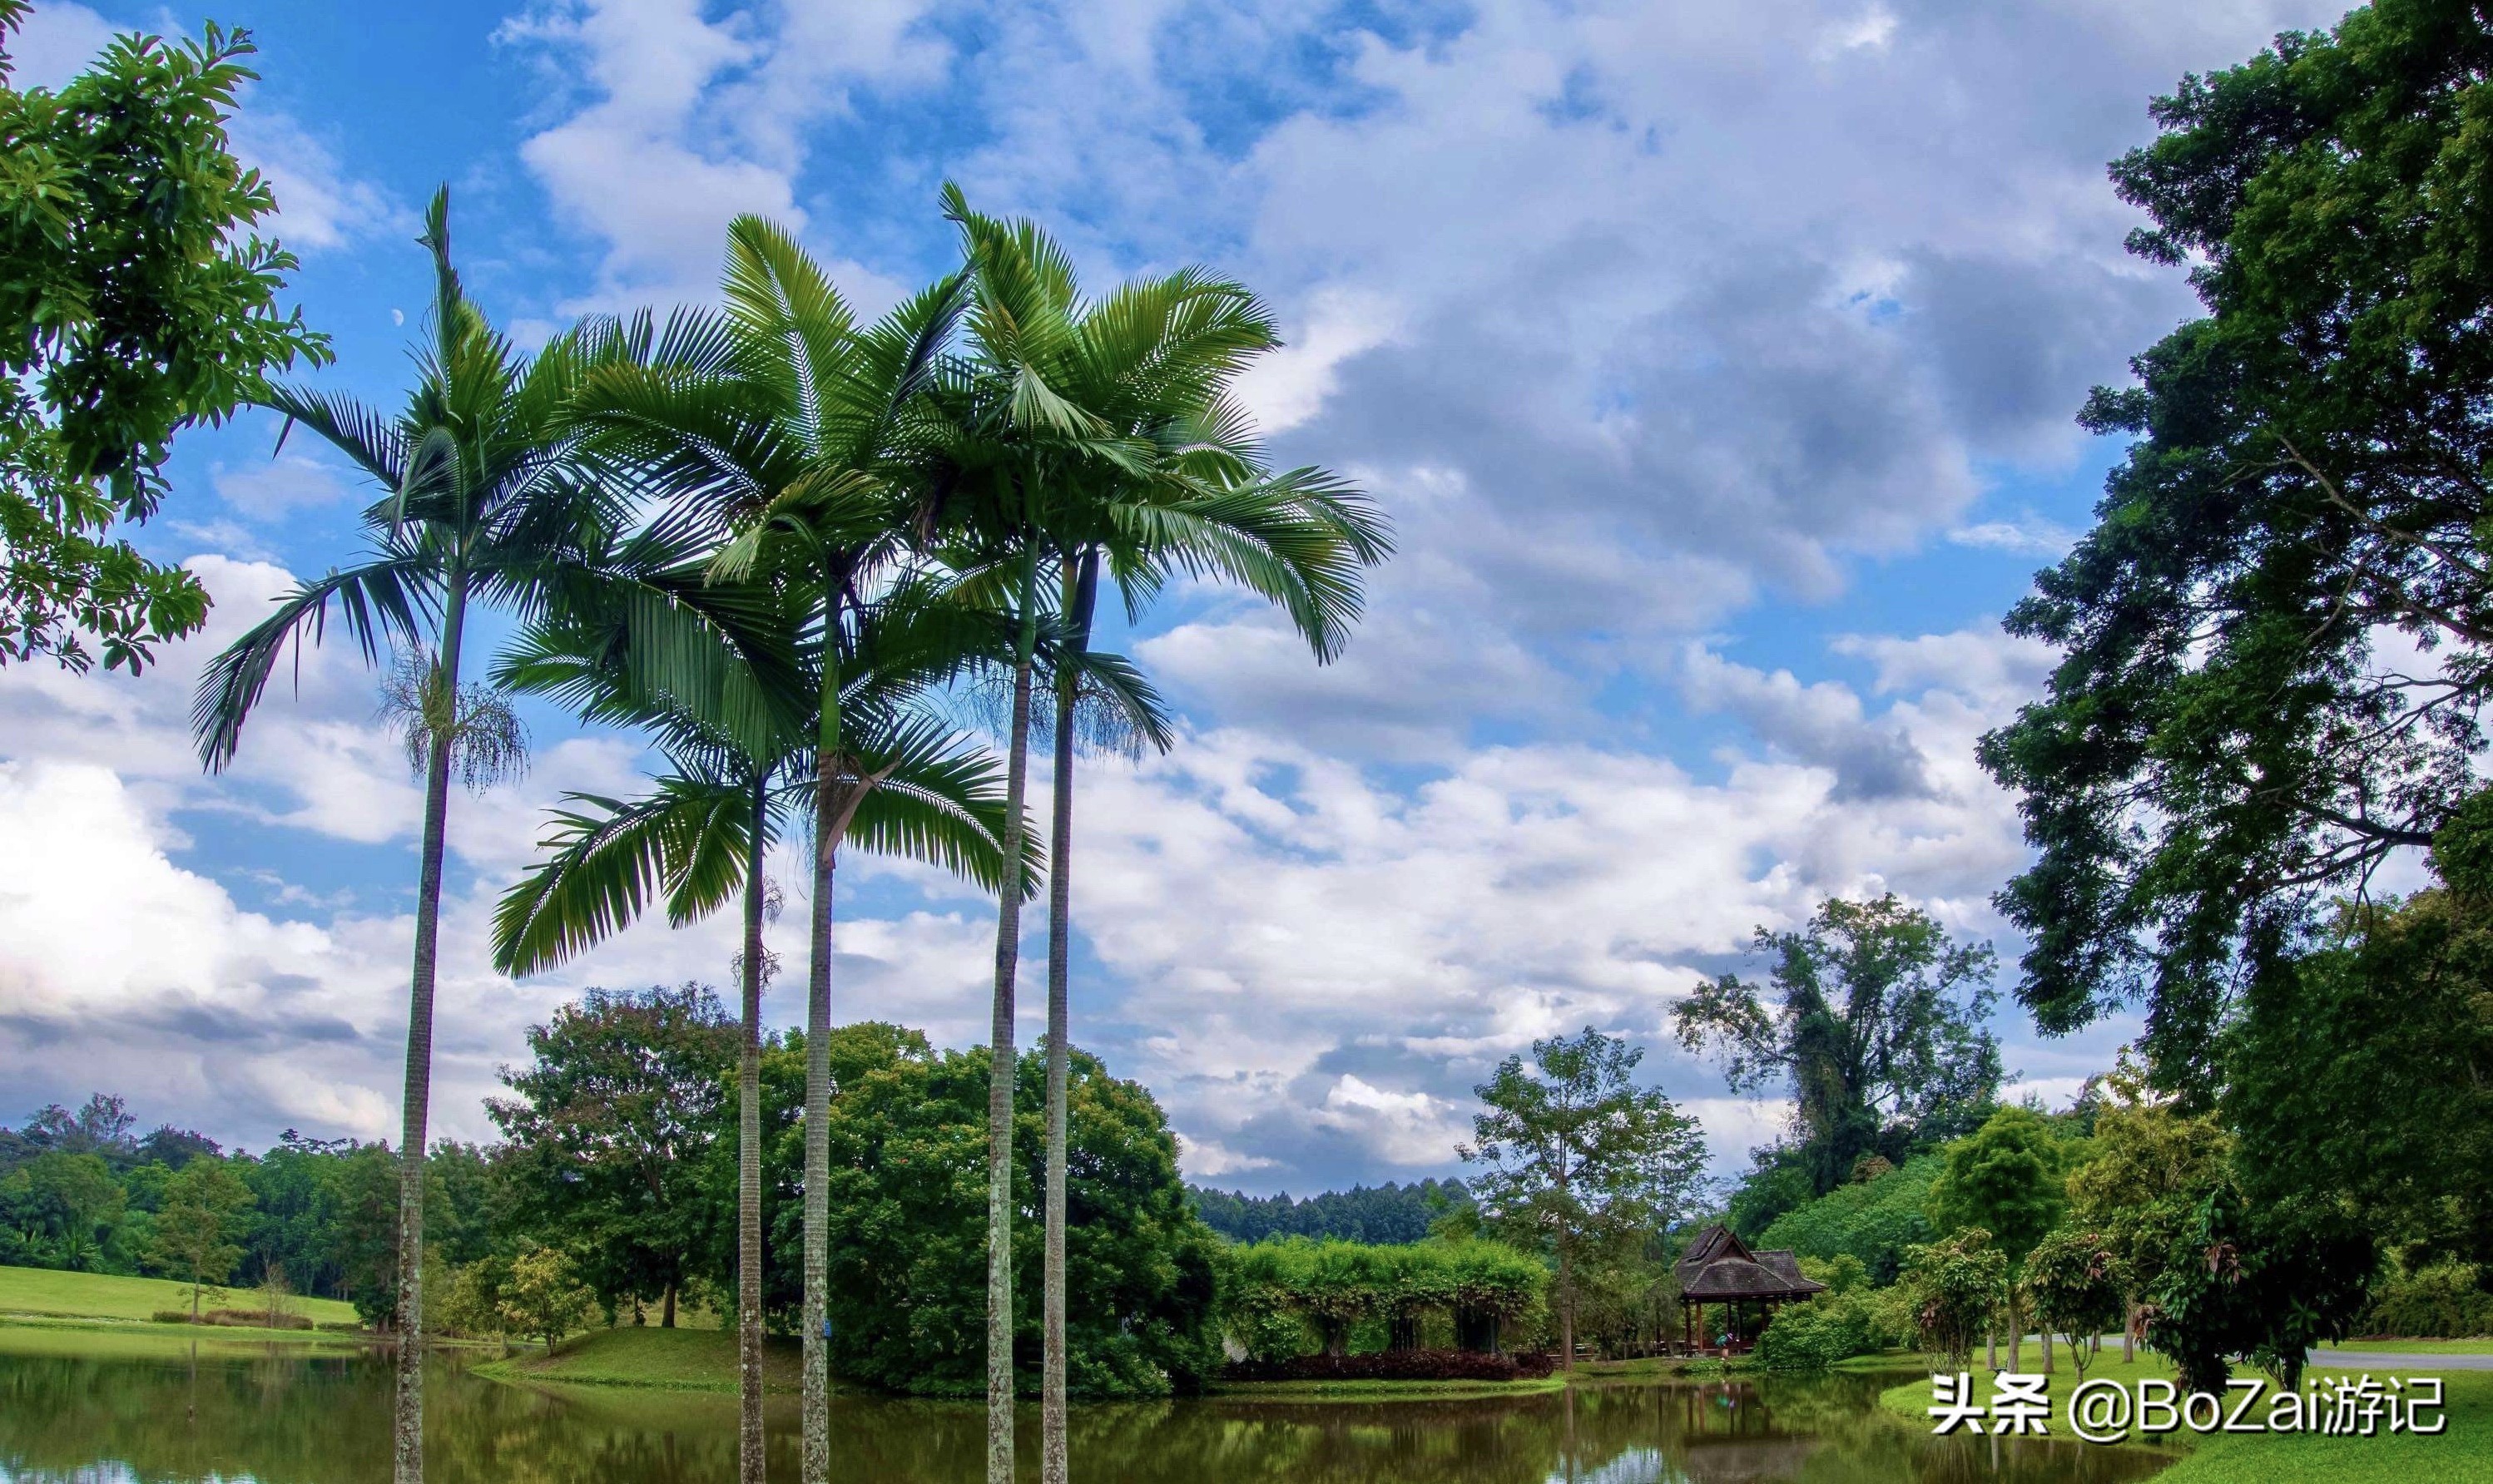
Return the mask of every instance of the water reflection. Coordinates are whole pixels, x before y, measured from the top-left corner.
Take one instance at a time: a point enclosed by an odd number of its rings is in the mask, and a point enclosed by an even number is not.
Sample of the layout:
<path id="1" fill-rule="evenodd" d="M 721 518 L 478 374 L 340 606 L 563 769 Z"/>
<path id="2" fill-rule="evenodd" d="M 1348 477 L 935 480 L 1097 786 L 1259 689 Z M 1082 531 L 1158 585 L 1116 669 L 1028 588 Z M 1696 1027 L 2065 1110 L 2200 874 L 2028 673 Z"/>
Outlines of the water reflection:
<path id="1" fill-rule="evenodd" d="M 1325 1484 L 1398 1480 L 1434 1484 L 1745 1484 L 1749 1481 L 2108 1484 L 2150 1473 L 2162 1461 L 2150 1455 L 2072 1445 L 1932 1438 L 1875 1411 L 1876 1393 L 1894 1378 L 1842 1376 L 1817 1380 L 1676 1385 L 1595 1383 L 1569 1393 L 1505 1399 L 1364 1404 L 1204 1401 L 1078 1409 L 1070 1441 L 1078 1473 L 1143 1484 Z M 134 1479 L 173 1484 L 247 1479 L 262 1484 L 376 1484 L 389 1476 L 389 1373 L 385 1356 L 274 1353 L 109 1360 L 0 1354 L 0 1484 Z M 730 1396 L 612 1389 L 543 1390 L 482 1380 L 444 1356 L 428 1384 L 428 1469 L 435 1478 L 534 1484 L 676 1484 L 734 1477 L 735 1404 Z M 982 1477 L 980 1413 L 967 1405 L 852 1398 L 839 1401 L 833 1426 L 843 1476 L 903 1484 L 951 1484 Z M 772 1399 L 772 1475 L 795 1479 L 798 1462 L 794 1399 Z M 1021 1456 L 1035 1477 L 1037 1439 L 1030 1436 Z"/>

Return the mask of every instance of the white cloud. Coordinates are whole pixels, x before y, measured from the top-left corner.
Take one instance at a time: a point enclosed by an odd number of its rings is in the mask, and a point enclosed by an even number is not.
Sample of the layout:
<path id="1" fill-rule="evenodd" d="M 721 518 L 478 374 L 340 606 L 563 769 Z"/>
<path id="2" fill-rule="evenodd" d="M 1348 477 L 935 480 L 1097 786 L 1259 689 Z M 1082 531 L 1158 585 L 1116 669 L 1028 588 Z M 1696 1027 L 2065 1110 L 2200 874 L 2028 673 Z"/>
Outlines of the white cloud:
<path id="1" fill-rule="evenodd" d="M 33 8 L 21 28 L 8 40 L 7 49 L 12 63 L 12 84 L 20 88 L 39 87 L 57 90 L 81 72 L 109 45 L 117 29 L 94 11 L 80 4 L 48 2 Z"/>
<path id="2" fill-rule="evenodd" d="M 1238 1152 L 1216 1142 L 1179 1134 L 1180 1163 L 1187 1178 L 1199 1181 L 1274 1167 L 1277 1162 L 1269 1158 Z"/>
<path id="3" fill-rule="evenodd" d="M 335 251 L 378 234 L 412 235 L 419 225 L 413 213 L 392 201 L 376 184 L 349 175 L 333 151 L 290 114 L 246 99 L 230 123 L 236 156 L 262 172 L 278 204 L 278 215 L 262 228 L 301 254 Z"/>
<path id="4" fill-rule="evenodd" d="M 882 72 L 919 77 L 938 57 L 909 36 L 916 7 L 796 5 L 779 14 L 780 28 L 764 36 L 751 13 L 706 20 L 699 0 L 547 0 L 501 25 L 496 39 L 526 49 L 566 94 L 552 122 L 522 143 L 520 154 L 566 223 L 607 244 L 595 290 L 563 306 L 566 311 L 712 297 L 727 223 L 739 213 L 759 213 L 801 233 L 809 219 L 796 198 L 796 177 L 805 158 L 798 126 L 837 107 L 840 78 Z M 834 253 L 828 265 L 861 312 L 874 314 L 903 297 L 907 286 Z"/>
<path id="5" fill-rule="evenodd" d="M 1963 547 L 2055 558 L 2064 555 L 2075 544 L 2078 533 L 2053 521 L 2029 516 L 2022 519 L 1987 521 L 1956 527 L 1947 533 L 1949 543 Z"/>
<path id="6" fill-rule="evenodd" d="M 277 520 L 302 510 L 316 508 L 339 501 L 349 493 L 348 477 L 323 460 L 301 453 L 283 453 L 264 463 L 232 468 L 218 462 L 210 473 L 217 494 L 226 505 L 249 519 L 260 521 Z"/>

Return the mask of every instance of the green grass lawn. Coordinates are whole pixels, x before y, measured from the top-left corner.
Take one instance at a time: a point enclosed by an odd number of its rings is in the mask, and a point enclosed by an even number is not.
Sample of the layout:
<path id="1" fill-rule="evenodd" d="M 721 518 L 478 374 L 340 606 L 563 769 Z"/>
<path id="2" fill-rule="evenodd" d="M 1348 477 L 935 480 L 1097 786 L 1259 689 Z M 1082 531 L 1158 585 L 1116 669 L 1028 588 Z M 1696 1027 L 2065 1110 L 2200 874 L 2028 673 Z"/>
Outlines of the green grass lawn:
<path id="1" fill-rule="evenodd" d="M 2493 1336 L 2468 1339 L 2408 1339 L 2354 1340 L 2338 1342 L 2329 1348 L 2341 1350 L 2428 1354 L 2493 1354 Z"/>
<path id="2" fill-rule="evenodd" d="M 565 1340 L 551 1352 L 531 1350 L 474 1367 L 473 1373 L 500 1380 L 577 1384 L 734 1392 L 737 1387 L 736 1338 L 733 1330 L 652 1327 L 599 1328 Z M 796 1391 L 800 1383 L 800 1346 L 796 1340 L 773 1336 L 765 1343 L 765 1389 Z"/>
<path id="3" fill-rule="evenodd" d="M 2181 1429 L 2163 1447 L 2180 1454 L 2176 1465 L 2155 1476 L 2156 1484 L 2493 1484 L 2493 1372 L 2438 1371 L 2445 1384 L 2446 1431 L 2434 1436 L 2384 1435 L 2368 1438 L 2299 1434 L 2197 1435 Z M 2088 1379 L 2103 1375 L 2124 1382 L 2172 1377 L 2171 1367 L 2159 1357 L 2141 1350 L 2135 1364 L 2124 1365 L 2117 1353 L 2107 1353 L 2088 1370 Z M 1931 1397 L 1930 1380 L 1924 1376 L 1881 1394 L 1881 1406 L 1926 1425 Z M 2062 1356 L 2049 1389 L 2056 1406 L 2051 1427 L 2056 1438 L 2072 1435 L 2064 1407 L 2078 1380 Z M 1987 1375 L 1977 1366 L 1973 1380 L 1988 1393 Z M 2323 1373 L 2347 1369 L 2339 1366 L 2312 1368 Z"/>
<path id="4" fill-rule="evenodd" d="M 145 1322 L 158 1311 L 179 1309 L 187 1313 L 191 1305 L 191 1290 L 186 1284 L 161 1279 L 112 1276 L 0 1265 L 0 1321 L 19 1317 Z M 298 1297 L 292 1301 L 296 1312 L 320 1324 L 356 1322 L 353 1306 L 338 1300 Z M 253 1291 L 211 1291 L 203 1295 L 202 1308 L 250 1307 L 254 1300 Z"/>

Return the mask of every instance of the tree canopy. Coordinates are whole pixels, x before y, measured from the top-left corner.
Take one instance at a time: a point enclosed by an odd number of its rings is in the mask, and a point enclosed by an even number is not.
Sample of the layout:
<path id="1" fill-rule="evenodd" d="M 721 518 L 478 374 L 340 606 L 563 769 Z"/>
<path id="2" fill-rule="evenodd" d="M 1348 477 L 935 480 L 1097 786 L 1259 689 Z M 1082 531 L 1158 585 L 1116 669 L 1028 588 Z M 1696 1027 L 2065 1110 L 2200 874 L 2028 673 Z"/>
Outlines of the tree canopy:
<path id="1" fill-rule="evenodd" d="M 294 257 L 253 228 L 278 209 L 265 179 L 233 157 L 225 128 L 250 72 L 250 33 L 209 26 L 196 42 L 125 35 L 61 91 L 17 88 L 10 81 L 8 45 L 30 12 L 27 0 L 0 0 L 0 665 L 42 657 L 82 670 L 100 654 L 107 668 L 141 669 L 158 642 L 193 633 L 204 622 L 209 597 L 188 571 L 155 562 L 108 533 L 116 523 L 146 520 L 168 491 L 164 468 L 174 433 L 193 424 L 220 422 L 261 393 L 269 371 L 330 359 L 325 340 L 277 304 Z"/>
<path id="2" fill-rule="evenodd" d="M 1991 1102 L 2001 1075 L 1997 1044 L 1982 1024 L 1994 1001 L 1991 948 L 1951 938 L 1934 917 L 1891 895 L 1861 904 L 1830 898 L 1800 932 L 1757 931 L 1753 951 L 1770 957 L 1771 1008 L 1757 985 L 1730 972 L 1705 982 L 1674 1010 L 1677 1038 L 1691 1053 L 1713 1049 L 1734 1092 L 1787 1085 L 1795 1102 L 1794 1124 L 1810 1195 L 1821 1195 L 1851 1177 L 1858 1162 L 1875 1154 L 1900 1165 L 1915 1145 L 1970 1128 Z"/>
<path id="3" fill-rule="evenodd" d="M 2183 83 L 2152 106 L 2162 136 L 2113 164 L 2115 184 L 2152 220 L 2129 244 L 2147 261 L 2188 269 L 2206 311 L 2134 360 L 2135 386 L 2096 391 L 2081 418 L 2088 429 L 2134 440 L 2108 481 L 2094 528 L 2009 616 L 2008 628 L 2064 652 L 2045 697 L 1981 744 L 1986 767 L 2018 795 L 2035 860 L 1998 898 L 2028 941 L 2018 993 L 2045 1032 L 2069 1031 L 2120 1005 L 2145 1000 L 2151 1068 L 2165 1085 L 2208 1087 L 2239 958 L 2291 950 L 2293 930 L 2329 894 L 2358 889 L 2393 852 L 2426 846 L 2474 789 L 2485 740 L 2478 717 L 2493 684 L 2493 579 L 2480 535 L 2493 494 L 2493 31 L 2481 7 L 2444 0 L 2380 0 L 2327 33 L 2288 33 L 2247 63 Z"/>
<path id="4" fill-rule="evenodd" d="M 1476 1090 L 1486 1109 L 1474 1118 L 1474 1141 L 1458 1150 L 1465 1162 L 1482 1167 L 1469 1185 L 1487 1230 L 1555 1256 L 1562 1356 L 1572 1365 L 1576 1267 L 1586 1247 L 1613 1238 L 1640 1239 L 1684 1218 L 1703 1173 L 1704 1141 L 1697 1119 L 1678 1111 L 1661 1090 L 1633 1081 L 1643 1050 L 1590 1026 L 1575 1037 L 1555 1036 L 1533 1043 L 1531 1072 L 1520 1055 L 1509 1055 Z"/>

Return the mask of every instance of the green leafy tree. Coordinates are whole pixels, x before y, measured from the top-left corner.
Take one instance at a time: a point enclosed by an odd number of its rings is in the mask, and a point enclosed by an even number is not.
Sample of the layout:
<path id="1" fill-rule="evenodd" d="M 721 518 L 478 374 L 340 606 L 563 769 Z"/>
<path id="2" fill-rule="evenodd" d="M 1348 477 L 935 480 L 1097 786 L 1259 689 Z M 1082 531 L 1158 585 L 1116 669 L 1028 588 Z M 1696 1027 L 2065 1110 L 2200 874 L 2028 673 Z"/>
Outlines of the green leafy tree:
<path id="1" fill-rule="evenodd" d="M 2436 1253 L 2493 1263 L 2493 896 L 2478 887 L 2426 891 L 2405 901 L 2348 905 L 2310 953 L 2269 963 L 2244 994 L 2243 1013 L 2224 1038 L 2221 1116 L 2237 1134 L 2244 1189 L 2257 1202 L 2342 1200 L 2421 1258 Z"/>
<path id="2" fill-rule="evenodd" d="M 2119 1261 L 2102 1235 L 2060 1227 L 2037 1243 L 2026 1260 L 2026 1282 L 2032 1298 L 2035 1318 L 2046 1333 L 2058 1333 L 2066 1341 L 2073 1367 L 2082 1378 L 2093 1354 L 2093 1346 L 2105 1329 L 2124 1321 L 2126 1285 Z"/>
<path id="3" fill-rule="evenodd" d="M 2008 617 L 2008 629 L 2064 651 L 2046 696 L 1981 744 L 1985 767 L 2018 796 L 2035 860 L 1998 898 L 2028 941 L 2018 995 L 2052 1034 L 2144 999 L 2148 1058 L 2160 1085 L 2210 1092 L 2221 1080 L 2216 1042 L 2244 975 L 2236 961 L 2288 952 L 2307 906 L 2332 889 L 2352 891 L 2396 851 L 2424 846 L 2479 783 L 2493 575 L 2481 556 L 2493 401 L 2493 221 L 2480 208 L 2493 175 L 2483 138 L 2493 27 L 2480 6 L 2385 0 L 2352 11 L 2333 32 L 2288 32 L 2243 65 L 2185 80 L 2151 107 L 2163 136 L 2113 164 L 2114 183 L 2152 220 L 2129 243 L 2149 263 L 2184 268 L 2207 310 L 2133 361 L 2136 386 L 2096 391 L 2080 419 L 2091 430 L 2134 439 L 2108 481 L 2096 526 Z"/>
<path id="4" fill-rule="evenodd" d="M 983 1389 L 986 1243 L 984 1224 L 985 1050 L 936 1051 L 914 1029 L 869 1024 L 838 1027 L 823 1051 L 836 1088 L 826 1118 L 831 1137 L 829 1260 L 835 1360 L 842 1375 L 871 1385 L 922 1394 L 974 1396 Z M 1175 1139 L 1150 1093 L 1077 1052 L 1071 1087 L 1070 1375 L 1077 1393 L 1105 1397 L 1159 1395 L 1199 1386 L 1218 1364 L 1214 1236 L 1193 1214 L 1177 1170 Z M 1042 1245 L 1036 1190 L 1044 1169 L 1035 1133 L 1044 1117 L 1042 1082 L 1035 1074 L 1017 1080 L 1016 1116 L 1030 1137 L 1016 1171 L 1015 1262 L 1035 1271 Z M 1025 1285 L 1014 1321 L 1021 1377 L 1036 1387 L 1041 1335 L 1036 1285 Z M 793 1190 L 802 1155 L 802 1132 L 792 1125 L 772 1151 L 773 1186 Z M 792 1202 L 781 1206 L 780 1245 L 799 1239 L 802 1212 Z"/>
<path id="5" fill-rule="evenodd" d="M 126 1194 L 101 1154 L 54 1148 L 28 1161 L 11 1177 L 15 1188 L 9 1197 L 22 1250 L 36 1258 L 38 1265 L 84 1271 L 102 1271 L 126 1206 Z"/>
<path id="6" fill-rule="evenodd" d="M 1753 1248 L 1791 1250 L 1803 1260 L 1851 1260 L 1860 1262 L 1873 1280 L 1880 1285 L 1896 1282 L 1908 1247 L 1930 1242 L 1936 1235 L 1926 1212 L 1930 1189 L 1943 1167 L 1944 1157 L 1937 1152 L 1916 1156 L 1902 1167 L 1881 1172 L 1868 1180 L 1845 1184 L 1779 1217 L 1755 1237 Z"/>
<path id="7" fill-rule="evenodd" d="M 327 342 L 276 304 L 295 257 L 253 229 L 278 208 L 266 182 L 233 157 L 225 130 L 241 87 L 252 80 L 250 33 L 208 26 L 197 42 L 125 35 L 59 92 L 12 86 L 7 45 L 30 13 L 27 0 L 0 0 L 0 139 L 7 140 L 0 199 L 0 666 L 46 655 L 73 670 L 88 668 L 98 647 L 107 668 L 142 669 L 156 643 L 198 630 L 209 597 L 189 572 L 149 561 L 109 528 L 149 519 L 168 490 L 164 469 L 173 436 L 188 426 L 221 422 L 263 392 L 268 372 L 329 360 Z"/>
<path id="8" fill-rule="evenodd" d="M 1930 1190 L 1928 1211 L 1934 1227 L 1942 1231 L 1980 1229 L 1989 1233 L 1990 1249 L 2000 1254 L 2007 1263 L 2008 1286 L 2003 1302 L 2009 1328 L 2011 1369 L 2017 1369 L 2026 1317 L 2024 1263 L 2027 1255 L 2060 1221 L 2067 1208 L 2066 1181 L 2071 1155 L 2049 1122 L 2028 1108 L 2011 1107 L 1998 1110 L 1973 1134 L 1947 1146 L 1944 1167 Z"/>
<path id="9" fill-rule="evenodd" d="M 1913 1324 L 1922 1347 L 1944 1356 L 1951 1371 L 1967 1369 L 1974 1344 L 1992 1330 L 1994 1317 L 2007 1300 L 2009 1264 L 2006 1255 L 1991 1245 L 1988 1232 L 1978 1228 L 1964 1228 L 1937 1242 L 1909 1249 L 1904 1282 L 1913 1298 Z"/>
<path id="10" fill-rule="evenodd" d="M 1483 1171 L 1469 1183 L 1488 1227 L 1551 1252 L 1555 1261 L 1562 1363 L 1572 1371 L 1575 1331 L 1575 1265 L 1585 1248 L 1626 1232 L 1645 1232 L 1669 1227 L 1687 1214 L 1701 1178 L 1705 1144 L 1696 1118 L 1679 1113 L 1664 1093 L 1632 1080 L 1643 1051 L 1588 1026 L 1578 1036 L 1538 1040 L 1531 1049 L 1535 1072 L 1527 1072 L 1521 1055 L 1510 1055 L 1475 1092 L 1487 1107 L 1474 1120 L 1474 1141 L 1458 1152 Z"/>
<path id="11" fill-rule="evenodd" d="M 2115 1072 L 2100 1082 L 2100 1103 L 2087 1161 L 2073 1171 L 2067 1181 L 2072 1220 L 2082 1229 L 2100 1233 L 2119 1264 L 2128 1296 L 2131 1320 L 2123 1326 L 2125 1358 L 2132 1353 L 2138 1330 L 2138 1306 L 2178 1246 L 2179 1231 L 2201 1201 L 2227 1175 L 2233 1142 L 2211 1114 L 2189 1114 L 2147 1092 L 2142 1075 L 2125 1054 Z"/>
<path id="12" fill-rule="evenodd" d="M 2297 1389 L 2309 1347 L 2343 1336 L 2363 1307 L 2378 1260 L 2370 1235 L 2336 1208 L 2290 1203 L 2249 1204 L 2235 1182 L 2226 1179 L 2208 1191 L 2180 1219 L 2147 1289 L 2143 1327 L 2148 1344 L 2173 1361 L 2182 1389 L 2223 1393 L 2233 1360 L 2245 1358 L 2270 1373 L 2282 1389 Z"/>
<path id="13" fill-rule="evenodd" d="M 594 990 L 527 1032 L 533 1064 L 504 1071 L 502 1081 L 518 1097 L 487 1100 L 488 1113 L 510 1143 L 522 1176 L 525 1217 L 540 1232 L 558 1232 L 587 1258 L 581 1275 L 609 1305 L 653 1298 L 662 1303 L 661 1326 L 675 1325 L 676 1302 L 695 1254 L 710 1241 L 714 1205 L 704 1198 L 699 1176 L 717 1130 L 736 1051 L 735 1031 L 709 990 L 687 986 L 627 994 Z"/>
<path id="14" fill-rule="evenodd" d="M 580 1327 L 596 1300 L 591 1288 L 578 1277 L 574 1262 L 562 1249 L 547 1246 L 533 1246 L 513 1258 L 496 1294 L 501 1322 L 510 1332 L 540 1337 L 550 1350 L 566 1334 Z"/>
<path id="15" fill-rule="evenodd" d="M 187 1278 L 192 1288 L 192 1320 L 198 1321 L 202 1287 L 225 1284 L 245 1253 L 240 1238 L 245 1234 L 255 1197 L 227 1161 L 203 1157 L 190 1162 L 165 1183 L 150 1257 L 160 1270 Z M 283 1271 L 271 1265 L 264 1271 Z"/>
<path id="16" fill-rule="evenodd" d="M 1677 1038 L 1691 1052 L 1715 1051 L 1734 1092 L 1787 1086 L 1811 1195 L 1822 1195 L 1849 1178 L 1858 1160 L 1875 1151 L 1899 1163 L 1916 1142 L 1945 1138 L 1967 1126 L 1993 1101 L 2001 1073 L 1997 1045 L 1982 1024 L 1993 1004 L 1993 954 L 1988 945 L 1957 942 L 1927 913 L 1891 895 L 1862 904 L 1830 898 L 1801 932 L 1757 932 L 1753 951 L 1771 957 L 1772 1007 L 1757 985 L 1729 973 L 1705 982 L 1674 1010 Z"/>

